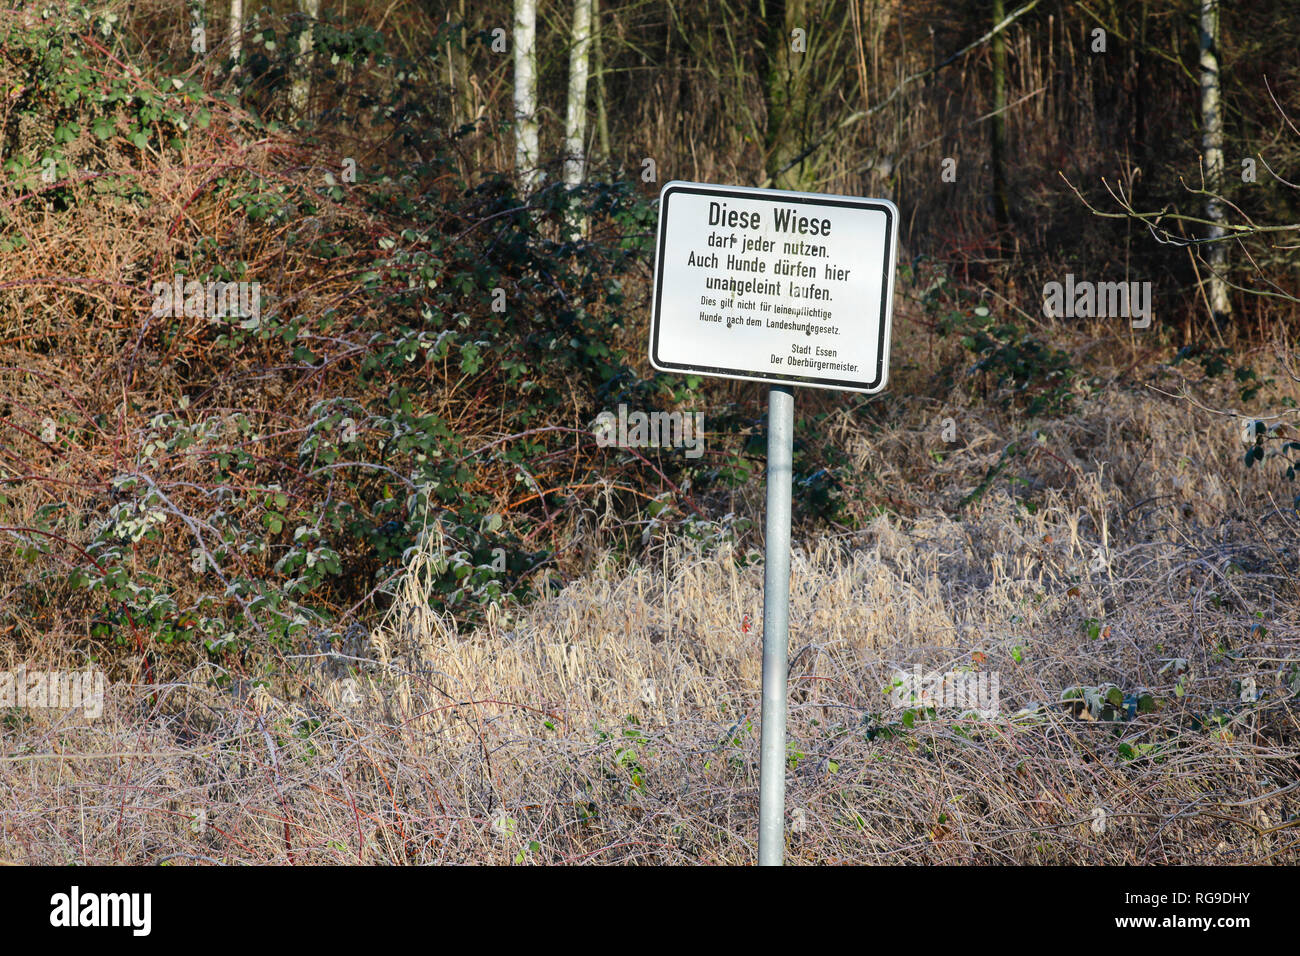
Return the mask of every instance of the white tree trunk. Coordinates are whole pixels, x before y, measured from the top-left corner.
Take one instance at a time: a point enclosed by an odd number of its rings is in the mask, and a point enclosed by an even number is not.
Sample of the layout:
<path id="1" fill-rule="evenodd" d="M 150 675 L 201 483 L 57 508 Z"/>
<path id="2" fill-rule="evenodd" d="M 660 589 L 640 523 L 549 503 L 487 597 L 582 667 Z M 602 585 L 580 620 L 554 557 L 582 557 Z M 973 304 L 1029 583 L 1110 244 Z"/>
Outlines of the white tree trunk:
<path id="1" fill-rule="evenodd" d="M 1219 42 L 1219 0 L 1199 0 L 1200 14 L 1200 67 L 1201 109 L 1203 129 L 1202 145 L 1206 187 L 1214 196 L 1207 201 L 1207 217 L 1215 223 L 1209 230 L 1209 238 L 1219 240 L 1227 233 L 1221 225 L 1225 217 L 1223 206 L 1217 197 L 1222 193 L 1224 179 L 1223 122 L 1218 54 Z M 1216 320 L 1231 314 L 1231 307 L 1225 275 L 1226 263 L 1226 242 L 1216 241 L 1207 245 L 1207 258 L 1211 271 L 1208 283 L 1210 308 Z"/>
<path id="2" fill-rule="evenodd" d="M 306 113 L 310 92 L 311 51 L 313 47 L 314 25 L 319 16 L 320 0 L 303 0 L 303 11 L 310 20 L 310 25 L 299 37 L 299 48 L 295 68 L 299 72 L 290 88 L 290 104 L 295 115 L 301 116 Z"/>
<path id="3" fill-rule="evenodd" d="M 522 191 L 526 194 L 533 193 L 540 183 L 536 79 L 536 0 L 514 0 L 514 63 L 515 165 Z"/>
<path id="4" fill-rule="evenodd" d="M 565 138 L 564 183 L 572 188 L 582 182 L 585 163 L 585 140 L 587 111 L 586 107 L 589 72 L 589 58 L 592 33 L 592 0 L 575 0 L 571 38 L 570 63 Z"/>
<path id="5" fill-rule="evenodd" d="M 237 71 L 242 49 L 243 15 L 243 0 L 230 0 L 230 26 L 229 31 L 231 55 Z"/>

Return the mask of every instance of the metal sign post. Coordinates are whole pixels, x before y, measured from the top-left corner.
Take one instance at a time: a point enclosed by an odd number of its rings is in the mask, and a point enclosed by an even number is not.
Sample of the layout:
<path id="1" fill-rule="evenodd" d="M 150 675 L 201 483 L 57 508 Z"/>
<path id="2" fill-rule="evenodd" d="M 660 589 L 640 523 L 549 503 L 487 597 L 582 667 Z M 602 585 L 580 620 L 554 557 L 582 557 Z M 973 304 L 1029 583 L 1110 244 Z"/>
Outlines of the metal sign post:
<path id="1" fill-rule="evenodd" d="M 791 512 L 792 500 L 793 392 L 789 386 L 777 385 L 769 390 L 763 638 L 760 792 L 759 865 L 778 866 L 783 863 L 785 782 Z"/>
<path id="2" fill-rule="evenodd" d="M 883 390 L 887 378 L 898 209 L 887 200 L 677 182 L 670 182 L 661 190 L 649 356 L 652 366 L 660 371 L 756 381 L 769 385 L 761 735 L 759 865 L 781 865 L 784 853 L 784 824 L 793 428 L 793 385 L 871 393 Z"/>

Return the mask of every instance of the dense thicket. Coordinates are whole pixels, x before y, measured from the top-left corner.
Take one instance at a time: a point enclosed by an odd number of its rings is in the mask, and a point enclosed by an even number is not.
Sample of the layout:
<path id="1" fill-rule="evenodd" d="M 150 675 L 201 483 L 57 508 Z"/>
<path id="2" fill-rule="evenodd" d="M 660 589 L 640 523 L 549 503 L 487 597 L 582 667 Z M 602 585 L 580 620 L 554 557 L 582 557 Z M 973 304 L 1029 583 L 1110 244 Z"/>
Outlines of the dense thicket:
<path id="1" fill-rule="evenodd" d="M 379 605 L 412 547 L 437 549 L 429 592 L 469 620 L 492 601 L 578 567 L 597 528 L 631 548 L 665 522 L 690 520 L 697 534 L 744 531 L 744 498 L 763 431 L 754 387 L 653 377 L 643 358 L 644 288 L 658 186 L 674 178 L 889 196 L 905 210 L 903 280 L 919 321 L 965 347 L 934 388 L 966 383 L 1033 416 L 1069 407 L 1081 351 L 1129 338 L 1129 329 L 1045 330 L 1036 289 L 1067 271 L 1153 281 L 1160 324 L 1141 344 L 1148 356 L 1198 356 L 1209 370 L 1235 368 L 1246 390 L 1254 373 L 1224 342 L 1267 339 L 1292 327 L 1297 255 L 1286 231 L 1251 233 L 1229 247 L 1234 315 L 1212 330 L 1200 292 L 1207 254 L 1168 235 L 1200 236 L 1203 222 L 1197 4 L 1187 2 L 864 3 L 601 2 L 596 13 L 585 186 L 561 186 L 570 5 L 541 3 L 537 41 L 541 188 L 523 196 L 513 165 L 511 7 L 505 2 L 327 3 L 311 18 L 283 1 L 231 13 L 229 6 L 136 1 L 129 4 L 20 3 L 2 15 L 0 219 L 0 523 L 3 527 L 0 626 L 23 645 L 51 632 L 153 654 L 165 645 L 224 656 L 248 637 L 337 632 Z M 1300 220 L 1293 186 L 1300 94 L 1295 58 L 1300 18 L 1286 1 L 1225 7 L 1220 51 L 1229 223 L 1280 227 Z M 892 500 L 824 437 L 834 414 L 878 415 L 878 403 L 811 396 L 796 465 L 804 515 L 849 527 Z M 714 440 L 705 459 L 596 448 L 591 419 L 619 405 L 707 408 Z M 188 308 L 187 283 L 237 283 L 256 299 L 238 315 Z M 1125 212 L 1124 204 L 1166 215 L 1152 226 Z M 160 288 L 183 291 L 171 308 L 160 303 Z"/>

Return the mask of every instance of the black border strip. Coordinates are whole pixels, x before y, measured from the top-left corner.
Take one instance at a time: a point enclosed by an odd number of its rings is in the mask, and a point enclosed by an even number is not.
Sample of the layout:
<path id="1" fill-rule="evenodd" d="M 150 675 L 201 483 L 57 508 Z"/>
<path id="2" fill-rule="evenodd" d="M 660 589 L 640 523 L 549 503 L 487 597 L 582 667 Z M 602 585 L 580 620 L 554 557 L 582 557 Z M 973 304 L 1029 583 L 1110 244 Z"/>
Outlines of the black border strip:
<path id="1" fill-rule="evenodd" d="M 897 225 L 894 206 L 867 198 L 820 196 L 816 194 L 795 193 L 679 182 L 670 182 L 663 187 L 660 197 L 651 337 L 649 358 L 652 366 L 659 370 L 717 377 L 873 393 L 883 390 L 887 370 L 890 296 L 893 280 Z M 785 375 L 706 366 L 688 365 L 663 361 L 659 356 L 660 311 L 662 304 L 663 267 L 665 263 L 666 223 L 669 202 L 676 193 L 763 200 L 763 192 L 772 192 L 771 201 L 816 206 L 877 210 L 885 213 L 887 230 L 885 257 L 882 269 L 878 352 L 875 378 L 869 382 Z"/>

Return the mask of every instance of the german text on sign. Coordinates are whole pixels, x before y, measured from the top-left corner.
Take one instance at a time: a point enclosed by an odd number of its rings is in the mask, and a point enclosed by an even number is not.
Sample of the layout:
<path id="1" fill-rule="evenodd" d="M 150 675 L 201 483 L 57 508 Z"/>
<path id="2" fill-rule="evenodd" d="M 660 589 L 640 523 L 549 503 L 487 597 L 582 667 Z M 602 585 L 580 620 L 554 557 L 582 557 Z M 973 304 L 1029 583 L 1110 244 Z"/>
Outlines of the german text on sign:
<path id="1" fill-rule="evenodd" d="M 658 370 L 864 392 L 883 390 L 887 376 L 898 210 L 890 201 L 671 181 L 661 193 L 650 350 L 651 363 Z"/>

